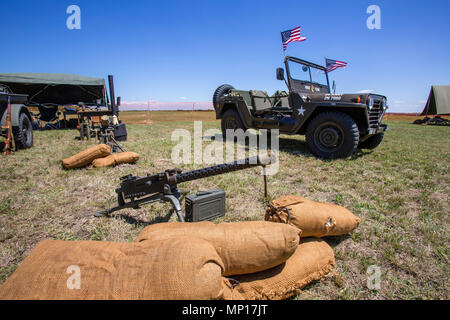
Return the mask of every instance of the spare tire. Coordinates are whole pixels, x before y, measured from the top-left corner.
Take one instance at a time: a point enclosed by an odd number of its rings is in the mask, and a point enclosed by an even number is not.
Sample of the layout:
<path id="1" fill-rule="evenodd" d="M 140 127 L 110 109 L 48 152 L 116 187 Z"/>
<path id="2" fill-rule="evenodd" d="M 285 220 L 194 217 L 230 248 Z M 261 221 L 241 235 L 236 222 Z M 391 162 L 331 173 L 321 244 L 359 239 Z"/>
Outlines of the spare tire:
<path id="1" fill-rule="evenodd" d="M 221 97 L 229 93 L 230 91 L 236 89 L 232 86 L 227 84 L 223 84 L 216 89 L 213 95 L 213 106 L 215 109 L 220 98 Z"/>

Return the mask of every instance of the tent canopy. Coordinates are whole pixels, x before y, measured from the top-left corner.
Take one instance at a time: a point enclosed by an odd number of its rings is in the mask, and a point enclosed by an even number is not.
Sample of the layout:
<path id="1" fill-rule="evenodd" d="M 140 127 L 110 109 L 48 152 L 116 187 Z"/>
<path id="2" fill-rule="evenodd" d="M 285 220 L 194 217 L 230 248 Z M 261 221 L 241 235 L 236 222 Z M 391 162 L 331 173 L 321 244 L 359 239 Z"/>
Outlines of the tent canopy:
<path id="1" fill-rule="evenodd" d="M 421 115 L 450 115 L 450 86 L 449 85 L 445 86 L 432 86 L 426 105 Z"/>
<path id="2" fill-rule="evenodd" d="M 104 79 L 68 74 L 27 73 L 0 73 L 0 85 L 6 86 L 12 93 L 21 94 L 26 94 L 29 96 L 28 105 L 35 105 L 44 104 L 51 105 L 74 105 L 82 102 L 88 105 L 95 105 L 100 98 L 101 104 L 105 105 L 104 97 L 105 87 L 105 83 Z"/>

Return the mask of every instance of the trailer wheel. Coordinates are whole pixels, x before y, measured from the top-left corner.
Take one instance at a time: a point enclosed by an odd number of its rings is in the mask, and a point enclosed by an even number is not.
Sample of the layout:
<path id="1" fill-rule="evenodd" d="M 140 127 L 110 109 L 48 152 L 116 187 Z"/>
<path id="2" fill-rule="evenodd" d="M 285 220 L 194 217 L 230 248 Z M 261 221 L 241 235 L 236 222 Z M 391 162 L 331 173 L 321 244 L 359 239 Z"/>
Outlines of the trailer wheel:
<path id="1" fill-rule="evenodd" d="M 19 126 L 13 127 L 13 132 L 15 144 L 17 149 L 22 149 L 31 148 L 33 145 L 33 132 L 31 119 L 29 117 L 26 113 L 22 112 L 19 117 Z"/>
<path id="2" fill-rule="evenodd" d="M 379 145 L 382 141 L 384 137 L 384 132 L 377 134 L 360 143 L 358 147 L 361 149 L 367 149 L 372 150 L 379 146 Z"/>
<path id="3" fill-rule="evenodd" d="M 345 158 L 353 154 L 357 147 L 359 142 L 359 131 L 357 125 L 353 119 L 346 114 L 338 112 L 323 112 L 318 115 L 312 120 L 308 126 L 306 134 L 306 142 L 311 151 L 318 157 L 327 159 L 336 158 Z"/>

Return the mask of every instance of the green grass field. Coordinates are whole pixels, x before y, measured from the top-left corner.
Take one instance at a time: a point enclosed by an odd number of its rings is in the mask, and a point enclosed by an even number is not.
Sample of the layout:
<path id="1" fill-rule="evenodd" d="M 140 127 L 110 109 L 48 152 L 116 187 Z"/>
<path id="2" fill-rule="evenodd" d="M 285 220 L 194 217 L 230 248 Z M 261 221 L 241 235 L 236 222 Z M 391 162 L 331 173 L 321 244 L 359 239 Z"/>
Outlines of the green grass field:
<path id="1" fill-rule="evenodd" d="M 269 198 L 290 194 L 297 194 L 313 200 L 336 203 L 345 206 L 362 219 L 360 226 L 351 235 L 325 239 L 335 250 L 336 266 L 331 276 L 309 285 L 298 295 L 297 299 L 449 299 L 449 261 L 450 127 L 419 126 L 400 121 L 387 121 L 391 128 L 380 147 L 373 151 L 360 151 L 350 159 L 326 161 L 315 158 L 307 151 L 303 136 L 280 136 L 280 170 L 275 176 L 269 177 Z M 122 210 L 110 218 L 94 218 L 93 213 L 116 204 L 114 189 L 119 185 L 119 177 L 128 174 L 143 175 L 150 172 L 159 172 L 175 166 L 171 161 L 171 151 L 176 142 L 171 142 L 170 137 L 173 129 L 182 128 L 193 131 L 193 122 L 157 122 L 146 125 L 127 125 L 129 140 L 122 145 L 129 151 L 137 152 L 141 157 L 136 165 L 122 165 L 112 168 L 66 171 L 61 168 L 60 161 L 94 144 L 94 141 L 82 142 L 74 139 L 77 134 L 76 130 L 35 132 L 34 148 L 1 157 L 0 230 L 0 283 L 4 282 L 27 256 L 38 242 L 45 239 L 132 241 L 146 225 L 163 220 L 169 208 L 168 204 L 149 205 L 139 210 Z M 219 187 L 227 192 L 227 214 L 223 221 L 262 220 L 264 215 L 263 182 L 256 168 L 182 184 L 182 188 L 194 191 Z M 367 269 L 371 264 L 381 268 L 381 289 L 377 291 L 367 289 Z M 219 128 L 219 121 L 202 122 L 204 129 Z M 185 171 L 202 165 L 187 165 Z"/>

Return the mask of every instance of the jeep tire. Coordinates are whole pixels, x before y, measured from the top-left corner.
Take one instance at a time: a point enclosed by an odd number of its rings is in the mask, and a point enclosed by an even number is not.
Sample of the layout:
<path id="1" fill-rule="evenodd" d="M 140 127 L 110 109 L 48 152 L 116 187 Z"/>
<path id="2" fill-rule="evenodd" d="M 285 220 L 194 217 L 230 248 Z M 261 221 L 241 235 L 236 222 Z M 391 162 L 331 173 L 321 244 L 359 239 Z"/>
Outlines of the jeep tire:
<path id="1" fill-rule="evenodd" d="M 306 142 L 312 153 L 321 158 L 327 159 L 340 158 L 345 158 L 351 156 L 358 146 L 359 140 L 359 133 L 358 126 L 352 118 L 346 114 L 339 112 L 323 112 L 314 117 L 307 127 L 306 136 Z"/>
<path id="2" fill-rule="evenodd" d="M 26 113 L 22 112 L 19 117 L 19 125 L 14 127 L 12 131 L 14 136 L 14 140 L 16 145 L 16 149 L 22 149 L 31 148 L 33 145 L 33 132 L 31 119 L 29 117 Z"/>
<path id="3" fill-rule="evenodd" d="M 227 94 L 232 90 L 234 90 L 234 87 L 230 85 L 226 84 L 223 84 L 216 89 L 213 95 L 213 106 L 215 109 L 217 105 L 220 97 Z"/>
<path id="4" fill-rule="evenodd" d="M 228 129 L 235 130 L 240 129 L 244 130 L 244 125 L 243 127 L 242 121 L 239 115 L 236 110 L 232 109 L 228 109 L 230 110 L 225 111 L 221 118 L 221 126 L 223 137 L 225 140 L 226 138 L 226 130 Z"/>
<path id="5" fill-rule="evenodd" d="M 379 146 L 379 145 L 382 141 L 384 137 L 384 132 L 380 133 L 379 133 L 372 136 L 366 140 L 360 143 L 358 147 L 361 149 L 367 149 L 371 150 L 374 149 Z"/>

